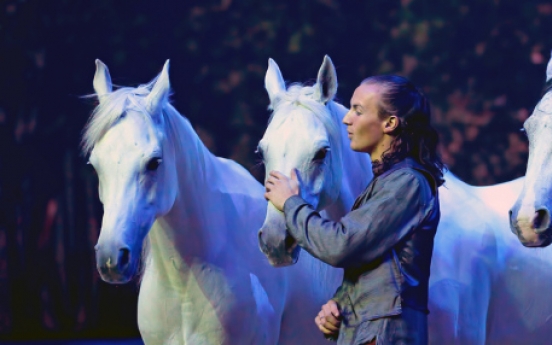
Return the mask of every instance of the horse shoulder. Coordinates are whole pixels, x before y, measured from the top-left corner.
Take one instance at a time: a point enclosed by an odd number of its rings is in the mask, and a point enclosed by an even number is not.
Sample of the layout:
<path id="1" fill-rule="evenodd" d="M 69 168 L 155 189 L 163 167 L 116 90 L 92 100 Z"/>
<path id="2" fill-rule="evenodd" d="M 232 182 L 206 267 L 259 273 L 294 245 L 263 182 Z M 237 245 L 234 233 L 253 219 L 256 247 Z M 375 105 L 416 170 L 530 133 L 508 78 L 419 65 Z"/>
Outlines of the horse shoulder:
<path id="1" fill-rule="evenodd" d="M 447 179 L 447 185 L 439 187 L 441 217 L 435 239 L 431 276 L 431 283 L 434 284 L 440 281 L 446 281 L 466 287 L 476 284 L 482 285 L 484 281 L 488 283 L 492 280 L 501 248 L 497 237 L 495 212 L 482 202 L 475 193 L 473 187 L 457 179 Z M 489 294 L 482 287 L 478 293 L 482 295 Z"/>

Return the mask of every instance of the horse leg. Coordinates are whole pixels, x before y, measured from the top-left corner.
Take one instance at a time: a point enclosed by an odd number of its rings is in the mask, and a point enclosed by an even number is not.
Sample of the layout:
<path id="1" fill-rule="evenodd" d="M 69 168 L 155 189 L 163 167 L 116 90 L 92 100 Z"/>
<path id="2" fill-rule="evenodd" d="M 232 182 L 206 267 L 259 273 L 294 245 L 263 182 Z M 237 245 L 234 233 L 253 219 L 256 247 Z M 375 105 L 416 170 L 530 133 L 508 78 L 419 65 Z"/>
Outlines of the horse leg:
<path id="1" fill-rule="evenodd" d="M 490 288 L 490 284 L 483 282 L 477 284 L 476 287 L 459 283 L 454 280 L 444 280 L 432 285 L 429 292 L 430 296 L 429 308 L 430 312 L 428 318 L 429 344 L 436 345 L 446 344 L 455 345 L 472 344 L 477 345 L 486 343 L 486 322 L 488 310 L 488 304 Z"/>

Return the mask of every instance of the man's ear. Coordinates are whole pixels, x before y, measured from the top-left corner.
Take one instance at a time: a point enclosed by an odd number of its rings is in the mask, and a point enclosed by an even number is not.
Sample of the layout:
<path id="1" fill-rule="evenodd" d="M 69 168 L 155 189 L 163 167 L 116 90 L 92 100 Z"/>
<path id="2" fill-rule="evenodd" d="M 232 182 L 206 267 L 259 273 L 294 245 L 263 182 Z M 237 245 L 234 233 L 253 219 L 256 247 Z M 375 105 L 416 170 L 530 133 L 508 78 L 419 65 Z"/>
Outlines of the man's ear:
<path id="1" fill-rule="evenodd" d="M 392 133 L 399 127 L 400 121 L 398 117 L 394 115 L 390 115 L 384 122 L 384 126 L 383 130 L 385 134 L 390 134 Z"/>

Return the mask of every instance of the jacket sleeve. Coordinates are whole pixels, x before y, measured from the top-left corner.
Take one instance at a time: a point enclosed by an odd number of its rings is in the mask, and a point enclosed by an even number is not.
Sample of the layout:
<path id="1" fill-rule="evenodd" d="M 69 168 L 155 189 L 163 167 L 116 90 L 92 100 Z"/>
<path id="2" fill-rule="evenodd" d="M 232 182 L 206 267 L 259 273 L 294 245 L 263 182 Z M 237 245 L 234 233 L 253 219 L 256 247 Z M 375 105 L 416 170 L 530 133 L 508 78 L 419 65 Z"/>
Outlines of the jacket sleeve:
<path id="1" fill-rule="evenodd" d="M 392 173 L 374 187 L 373 194 L 363 205 L 347 214 L 337 222 L 322 218 L 311 206 L 298 196 L 291 197 L 284 203 L 284 212 L 288 231 L 297 240 L 299 245 L 315 257 L 333 266 L 344 268 L 361 265 L 370 262 L 379 257 L 394 246 L 421 223 L 427 213 L 426 206 L 429 202 L 427 193 L 428 183 L 423 176 L 407 169 L 401 169 Z"/>

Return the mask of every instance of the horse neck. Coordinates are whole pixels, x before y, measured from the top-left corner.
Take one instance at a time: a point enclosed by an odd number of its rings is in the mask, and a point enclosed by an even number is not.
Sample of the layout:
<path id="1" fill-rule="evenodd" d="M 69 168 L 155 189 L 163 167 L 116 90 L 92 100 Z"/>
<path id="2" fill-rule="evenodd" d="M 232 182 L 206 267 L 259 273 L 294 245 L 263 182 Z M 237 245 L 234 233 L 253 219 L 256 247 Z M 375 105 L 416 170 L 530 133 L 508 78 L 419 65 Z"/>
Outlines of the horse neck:
<path id="1" fill-rule="evenodd" d="M 177 195 L 172 208 L 167 214 L 157 219 L 156 224 L 150 237 L 152 241 L 152 252 L 158 244 L 158 250 L 172 252 L 173 257 L 188 258 L 195 260 L 198 258 L 206 260 L 220 250 L 227 239 L 227 228 L 223 226 L 218 226 L 216 218 L 223 217 L 214 213 L 213 208 L 227 209 L 228 199 L 224 197 L 220 188 L 213 188 L 214 184 L 222 183 L 217 177 L 221 168 L 221 163 L 203 144 L 193 129 L 189 121 L 179 114 L 171 105 L 166 105 L 164 112 L 168 144 L 173 145 L 175 157 L 174 167 L 177 173 L 177 184 L 173 187 L 178 189 Z M 166 247 L 173 247 L 170 251 Z"/>
<path id="2" fill-rule="evenodd" d="M 332 101 L 328 106 L 334 121 L 338 124 L 340 137 L 341 149 L 341 155 L 343 174 L 341 182 L 340 191 L 337 200 L 325 209 L 326 213 L 333 219 L 338 219 L 350 211 L 357 196 L 367 187 L 373 176 L 371 166 L 371 162 L 368 154 L 354 152 L 350 147 L 346 126 L 342 124 L 342 120 L 348 109 L 338 103 Z"/>

